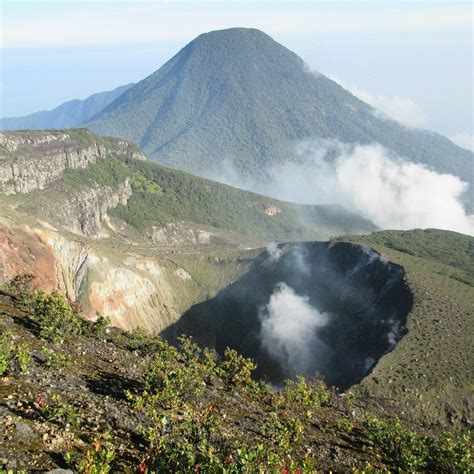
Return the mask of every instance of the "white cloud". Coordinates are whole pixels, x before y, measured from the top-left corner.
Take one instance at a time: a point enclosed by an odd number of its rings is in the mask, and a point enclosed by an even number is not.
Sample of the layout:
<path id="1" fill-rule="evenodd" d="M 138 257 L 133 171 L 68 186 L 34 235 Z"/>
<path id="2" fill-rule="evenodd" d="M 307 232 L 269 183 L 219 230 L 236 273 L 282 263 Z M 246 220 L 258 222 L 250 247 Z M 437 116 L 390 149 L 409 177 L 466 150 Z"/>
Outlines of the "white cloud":
<path id="1" fill-rule="evenodd" d="M 268 2 L 153 2 L 137 3 L 131 2 L 77 2 L 73 3 L 19 2 L 2 3 L 2 48 L 98 44 L 188 41 L 204 31 L 239 26 L 259 28 L 273 35 L 310 35 L 330 33 L 423 31 L 432 29 L 465 28 L 473 27 L 470 5 L 384 5 L 378 4 L 336 5 L 306 2 L 299 3 L 295 9 L 295 4 L 283 2 L 272 3 Z"/>
<path id="2" fill-rule="evenodd" d="M 404 125 L 411 127 L 420 127 L 426 124 L 428 118 L 421 108 L 411 99 L 403 97 L 390 97 L 379 94 L 373 94 L 356 87 L 350 87 L 349 91 L 354 95 L 375 108 L 378 111 L 390 118 Z"/>
<path id="3" fill-rule="evenodd" d="M 409 127 L 420 127 L 426 124 L 428 117 L 424 112 L 419 105 L 409 98 L 396 96 L 390 97 L 385 95 L 372 93 L 353 85 L 348 85 L 342 80 L 333 76 L 329 77 L 361 100 L 372 106 L 376 109 L 376 115 L 380 117 L 387 117 Z"/>
<path id="4" fill-rule="evenodd" d="M 474 136 L 473 134 L 465 133 L 457 133 L 449 137 L 455 144 L 466 149 L 474 152 Z"/>
<path id="5" fill-rule="evenodd" d="M 406 161 L 392 155 L 379 144 L 348 146 L 335 141 L 324 141 L 318 140 L 301 143 L 298 150 L 302 163 L 273 168 L 273 183 L 269 189 L 272 195 L 286 200 L 310 204 L 322 204 L 337 203 L 349 208 L 366 217 L 383 229 L 438 228 L 452 230 L 467 234 L 474 235 L 474 216 L 466 214 L 460 199 L 462 193 L 467 189 L 467 185 L 457 177 L 447 174 L 440 174 L 430 170 L 421 165 Z M 325 160 L 328 149 L 337 152 L 339 156 L 334 162 Z"/>

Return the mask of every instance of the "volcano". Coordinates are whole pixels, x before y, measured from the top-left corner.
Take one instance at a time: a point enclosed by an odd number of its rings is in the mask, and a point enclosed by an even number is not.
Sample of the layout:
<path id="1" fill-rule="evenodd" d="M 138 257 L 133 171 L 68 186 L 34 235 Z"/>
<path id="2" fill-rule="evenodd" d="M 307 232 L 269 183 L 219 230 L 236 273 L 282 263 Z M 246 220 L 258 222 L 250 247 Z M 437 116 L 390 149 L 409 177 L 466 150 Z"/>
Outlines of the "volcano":
<path id="1" fill-rule="evenodd" d="M 455 145 L 445 137 L 431 132 L 407 128 L 385 117 L 325 76 L 309 69 L 302 59 L 261 31 L 255 29 L 233 28 L 199 35 L 158 70 L 127 90 L 86 123 L 87 127 L 101 134 L 133 140 L 153 159 L 163 164 L 212 179 L 225 175 L 230 185 L 244 181 L 253 183 L 268 178 L 271 167 L 295 160 L 295 144 L 305 139 L 335 139 L 341 142 L 365 144 L 376 142 L 400 156 L 442 172 L 454 174 L 468 182 L 472 181 L 472 153 Z"/>

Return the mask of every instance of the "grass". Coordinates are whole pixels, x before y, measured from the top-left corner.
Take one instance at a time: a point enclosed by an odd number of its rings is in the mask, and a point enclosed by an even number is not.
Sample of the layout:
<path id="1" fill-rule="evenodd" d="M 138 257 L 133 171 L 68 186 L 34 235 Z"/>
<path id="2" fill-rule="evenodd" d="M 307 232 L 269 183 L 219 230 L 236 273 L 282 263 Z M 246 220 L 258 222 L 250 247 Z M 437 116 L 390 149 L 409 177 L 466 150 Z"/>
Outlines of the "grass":
<path id="1" fill-rule="evenodd" d="M 305 239 L 326 233 L 339 233 L 344 226 L 347 215 L 336 210 L 330 210 L 322 206 L 312 206 L 311 213 L 307 213 L 306 223 L 303 217 L 305 208 L 282 202 L 195 177 L 186 173 L 166 168 L 150 162 L 130 161 L 126 163 L 131 168 L 133 195 L 125 206 L 119 206 L 110 213 L 138 229 L 169 222 L 191 222 L 211 227 L 234 231 L 244 235 L 265 239 L 280 240 Z M 370 223 L 351 214 L 350 228 L 358 230 L 370 228 Z M 272 206 L 281 209 L 281 213 L 275 216 L 268 216 L 265 210 Z"/>
<path id="2" fill-rule="evenodd" d="M 366 236 L 349 237 L 343 239 L 371 246 L 380 252 L 388 259 L 403 266 L 406 272 L 406 280 L 414 295 L 414 305 L 407 321 L 407 333 L 392 352 L 382 358 L 369 376 L 364 379 L 356 391 L 364 391 L 379 399 L 386 399 L 390 405 L 404 406 L 403 415 L 407 419 L 414 417 L 429 423 L 441 423 L 446 426 L 461 425 L 472 416 L 468 401 L 471 395 L 469 387 L 474 377 L 470 347 L 474 329 L 472 259 L 473 238 L 453 232 L 431 229 L 408 231 L 385 231 Z"/>
<path id="3" fill-rule="evenodd" d="M 369 243 L 386 247 L 406 254 L 440 263 L 453 268 L 456 271 L 450 275 L 459 278 L 466 283 L 474 287 L 474 239 L 470 236 L 450 231 L 443 231 L 436 229 L 429 229 L 425 230 L 417 229 L 415 230 L 403 231 L 378 232 L 365 239 Z"/>
<path id="4" fill-rule="evenodd" d="M 113 188 L 129 177 L 134 194 L 125 205 L 118 205 L 115 209 L 109 210 L 109 214 L 122 220 L 140 232 L 150 229 L 152 225 L 159 226 L 168 223 L 191 223 L 233 232 L 241 236 L 268 241 L 287 240 L 305 240 L 317 238 L 324 238 L 350 231 L 358 233 L 375 229 L 371 223 L 341 208 L 334 206 L 304 206 L 283 202 L 196 177 L 180 171 L 169 169 L 151 162 L 120 158 L 113 153 L 113 139 L 100 138 L 110 148 L 106 159 L 100 159 L 85 169 L 66 169 L 63 178 L 64 185 L 68 188 L 77 191 L 95 183 Z M 84 130 L 73 130 L 69 132 L 74 139 L 85 146 L 97 136 Z M 276 215 L 267 215 L 267 209 L 274 207 L 282 211 Z"/>

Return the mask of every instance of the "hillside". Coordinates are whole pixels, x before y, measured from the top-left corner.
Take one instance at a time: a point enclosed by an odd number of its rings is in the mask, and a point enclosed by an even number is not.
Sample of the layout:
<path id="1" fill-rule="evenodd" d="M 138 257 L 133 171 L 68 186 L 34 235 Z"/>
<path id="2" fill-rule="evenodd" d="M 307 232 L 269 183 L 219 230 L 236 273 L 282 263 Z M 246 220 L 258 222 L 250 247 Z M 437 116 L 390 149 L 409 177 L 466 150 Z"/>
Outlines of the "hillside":
<path id="1" fill-rule="evenodd" d="M 473 290 L 472 282 L 473 238 L 452 232 L 428 230 L 378 232 L 368 236 L 336 237 L 342 233 L 374 230 L 371 224 L 338 208 L 304 207 L 269 199 L 148 162 L 137 147 L 121 139 L 100 137 L 86 130 L 1 133 L 0 186 L 0 280 L 7 281 L 19 274 L 32 273 L 34 287 L 50 293 L 56 290 L 78 304 L 85 319 L 94 320 L 97 312 L 110 318 L 114 327 L 130 331 L 141 328 L 150 334 L 177 335 L 185 328 L 223 355 L 225 344 L 236 345 L 247 356 L 260 355 L 246 351 L 259 332 L 259 307 L 268 305 L 275 289 L 282 281 L 299 293 L 298 298 L 324 314 L 336 315 L 331 324 L 326 324 L 320 340 L 330 349 L 325 367 L 315 366 L 328 381 L 358 396 L 380 416 L 404 406 L 402 416 L 422 422 L 425 429 L 468 427 L 472 416 L 472 367 L 470 354 Z M 270 365 L 260 356 L 257 376 L 265 378 Z M 281 239 L 306 241 L 268 246 L 267 250 L 261 247 Z M 212 339 L 218 327 L 228 328 L 223 337 Z M 295 374 L 292 367 L 284 374 Z"/>
<path id="2" fill-rule="evenodd" d="M 453 232 L 429 229 L 425 230 L 376 232 L 366 237 L 346 237 L 336 240 L 367 245 L 382 253 L 385 258 L 402 266 L 405 270 L 407 283 L 414 294 L 414 304 L 407 321 L 407 333 L 393 351 L 381 358 L 370 375 L 355 389 L 356 393 L 370 394 L 376 400 L 382 399 L 393 409 L 402 406 L 406 415 L 421 419 L 428 423 L 463 424 L 470 425 L 474 408 L 472 395 L 474 374 L 470 350 L 472 335 L 474 331 L 474 283 L 473 279 L 474 251 L 474 238 Z"/>
<path id="3" fill-rule="evenodd" d="M 129 334 L 109 329 L 107 320 L 102 318 L 93 323 L 85 323 L 63 297 L 30 291 L 27 279 L 17 279 L 0 292 L 0 420 L 4 428 L 0 434 L 1 468 L 14 472 L 61 470 L 66 469 L 81 473 L 136 472 L 311 472 L 318 471 L 391 472 L 396 471 L 467 472 L 472 468 L 469 435 L 432 433 L 416 423 L 399 422 L 394 414 L 386 413 L 381 417 L 367 411 L 363 398 L 340 397 L 319 381 L 310 382 L 303 379 L 287 384 L 285 390 L 278 392 L 251 379 L 252 363 L 229 349 L 221 359 L 212 351 L 200 349 L 188 339 L 182 339 L 179 351 L 156 337 L 150 337 L 139 331 Z"/>
<path id="4" fill-rule="evenodd" d="M 30 114 L 26 116 L 20 117 L 0 118 L 0 130 L 41 129 L 58 129 L 78 126 L 82 123 L 90 119 L 98 113 L 111 102 L 132 86 L 133 83 L 118 87 L 113 90 L 94 94 L 83 100 L 72 100 L 64 103 L 49 111 L 43 111 Z"/>
<path id="5" fill-rule="evenodd" d="M 230 182 L 249 182 L 257 190 L 259 180 L 266 179 L 272 166 L 296 160 L 295 147 L 298 142 L 309 139 L 336 139 L 342 142 L 364 144 L 377 142 L 400 156 L 442 172 L 456 175 L 472 184 L 472 153 L 457 146 L 443 136 L 424 130 L 410 129 L 376 114 L 375 110 L 323 75 L 310 71 L 299 57 L 257 29 L 233 28 L 199 35 L 158 70 L 129 89 L 88 122 L 87 127 L 101 134 L 121 137 L 135 142 L 155 161 L 205 177 L 217 178 L 231 174 Z"/>
<path id="6" fill-rule="evenodd" d="M 7 132 L 0 133 L 0 240 L 2 247 L 0 258 L 0 279 L 8 279 L 19 273 L 28 272 L 34 274 L 39 287 L 51 291 L 58 288 L 70 298 L 81 302 L 87 317 L 93 318 L 97 311 L 111 317 L 113 324 L 124 329 L 141 327 L 153 332 L 162 330 L 177 320 L 191 305 L 206 299 L 246 271 L 257 251 L 252 249 L 278 240 L 323 239 L 348 232 L 370 232 L 375 228 L 371 223 L 339 207 L 321 206 L 300 206 L 274 200 L 199 178 L 149 162 L 136 146 L 119 139 L 100 137 L 86 130 Z M 185 270 L 179 259 L 188 257 Z"/>
<path id="7" fill-rule="evenodd" d="M 72 230 L 81 229 L 81 233 L 98 233 L 100 224 L 95 219 L 105 217 L 93 214 L 91 210 L 104 204 L 101 190 L 119 191 L 120 195 L 107 206 L 110 215 L 120 220 L 145 237 L 150 237 L 166 224 L 196 224 L 222 231 L 235 233 L 242 243 L 256 241 L 266 243 L 278 240 L 304 240 L 327 237 L 353 232 L 366 232 L 376 229 L 370 222 L 338 206 L 303 206 L 279 201 L 172 170 L 144 160 L 140 151 L 123 141 L 99 137 L 86 130 L 43 132 L 3 132 L 2 138 L 5 149 L 0 164 L 0 190 L 7 194 L 15 193 L 18 207 L 43 216 Z M 70 213 L 72 206 L 82 214 L 77 216 L 79 223 L 75 224 Z M 97 203 L 93 205 L 87 189 L 95 190 Z M 40 190 L 32 199 L 24 192 Z M 18 176 L 12 170 L 16 167 L 23 168 Z M 68 159 L 68 154 L 78 154 L 80 158 Z M 77 201 L 75 206 L 70 205 L 70 201 Z M 64 151 L 67 156 L 60 162 Z"/>

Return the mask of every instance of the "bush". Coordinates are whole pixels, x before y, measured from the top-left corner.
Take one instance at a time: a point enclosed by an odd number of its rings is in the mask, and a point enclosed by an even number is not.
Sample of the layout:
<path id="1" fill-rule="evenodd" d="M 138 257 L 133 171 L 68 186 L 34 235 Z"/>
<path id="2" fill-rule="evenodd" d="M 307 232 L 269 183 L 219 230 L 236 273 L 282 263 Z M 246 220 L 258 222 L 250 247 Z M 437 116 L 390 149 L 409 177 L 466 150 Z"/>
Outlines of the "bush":
<path id="1" fill-rule="evenodd" d="M 18 302 L 22 305 L 28 306 L 31 302 L 31 297 L 32 293 L 31 289 L 34 276 L 29 273 L 24 273 L 17 275 L 5 284 L 6 289 L 16 295 Z"/>
<path id="2" fill-rule="evenodd" d="M 18 296 L 31 290 L 31 284 L 34 277 L 31 273 L 23 273 L 18 275 L 17 275 L 10 280 L 6 285 L 7 288 Z"/>
<path id="3" fill-rule="evenodd" d="M 66 454 L 65 461 L 79 473 L 90 474 L 108 474 L 112 468 L 112 464 L 116 457 L 115 449 L 112 444 L 112 437 L 107 433 L 102 434 L 97 434 L 83 456 L 79 456 L 75 453 L 71 452 Z"/>
<path id="4" fill-rule="evenodd" d="M 472 472 L 473 466 L 471 460 L 471 449 L 469 437 L 465 435 L 460 436 L 457 441 L 452 439 L 448 434 L 444 434 L 437 440 L 428 436 L 420 436 L 402 426 L 398 420 L 391 422 L 382 421 L 373 416 L 367 416 L 365 422 L 369 432 L 369 438 L 377 445 L 393 460 L 395 467 L 404 471 L 418 471 L 425 470 L 429 472 L 454 472 L 463 473 Z"/>
<path id="5" fill-rule="evenodd" d="M 53 395 L 50 401 L 46 402 L 40 395 L 36 395 L 35 400 L 36 405 L 41 415 L 45 420 L 52 421 L 64 426 L 69 425 L 76 429 L 81 427 L 83 421 L 78 412 L 74 406 L 66 402 L 58 395 Z"/>
<path id="6" fill-rule="evenodd" d="M 11 332 L 5 331 L 0 336 L 0 376 L 9 373 L 21 373 L 23 374 L 28 372 L 31 362 L 31 356 L 28 350 L 28 345 L 14 342 Z"/>
<path id="7" fill-rule="evenodd" d="M 233 349 L 227 348 L 225 351 L 223 360 L 219 366 L 220 371 L 220 375 L 224 380 L 226 382 L 237 387 L 246 388 L 257 388 L 257 383 L 251 379 L 251 373 L 255 370 L 256 366 L 253 361 L 240 355 L 238 352 Z"/>
<path id="8" fill-rule="evenodd" d="M 41 350 L 41 355 L 44 359 L 44 364 L 49 368 L 53 367 L 58 370 L 61 371 L 70 365 L 72 361 L 71 355 L 58 353 L 47 347 L 43 347 Z"/>
<path id="9" fill-rule="evenodd" d="M 109 317 L 107 316 L 103 316 L 97 313 L 97 317 L 92 326 L 92 333 L 100 339 L 104 340 L 109 330 L 110 325 L 111 321 Z"/>
<path id="10" fill-rule="evenodd" d="M 37 290 L 32 293 L 31 309 L 33 317 L 39 325 L 41 337 L 48 339 L 56 343 L 62 342 L 68 336 L 83 334 L 83 321 L 80 315 L 74 312 L 65 297 L 56 292 L 49 295 L 41 291 Z"/>
<path id="11" fill-rule="evenodd" d="M 286 381 L 284 390 L 282 394 L 286 403 L 290 406 L 299 410 L 303 410 L 308 412 L 308 416 L 311 416 L 312 411 L 328 401 L 330 397 L 330 392 L 322 380 L 310 381 L 301 376 L 297 376 L 295 381 L 291 380 Z"/>

